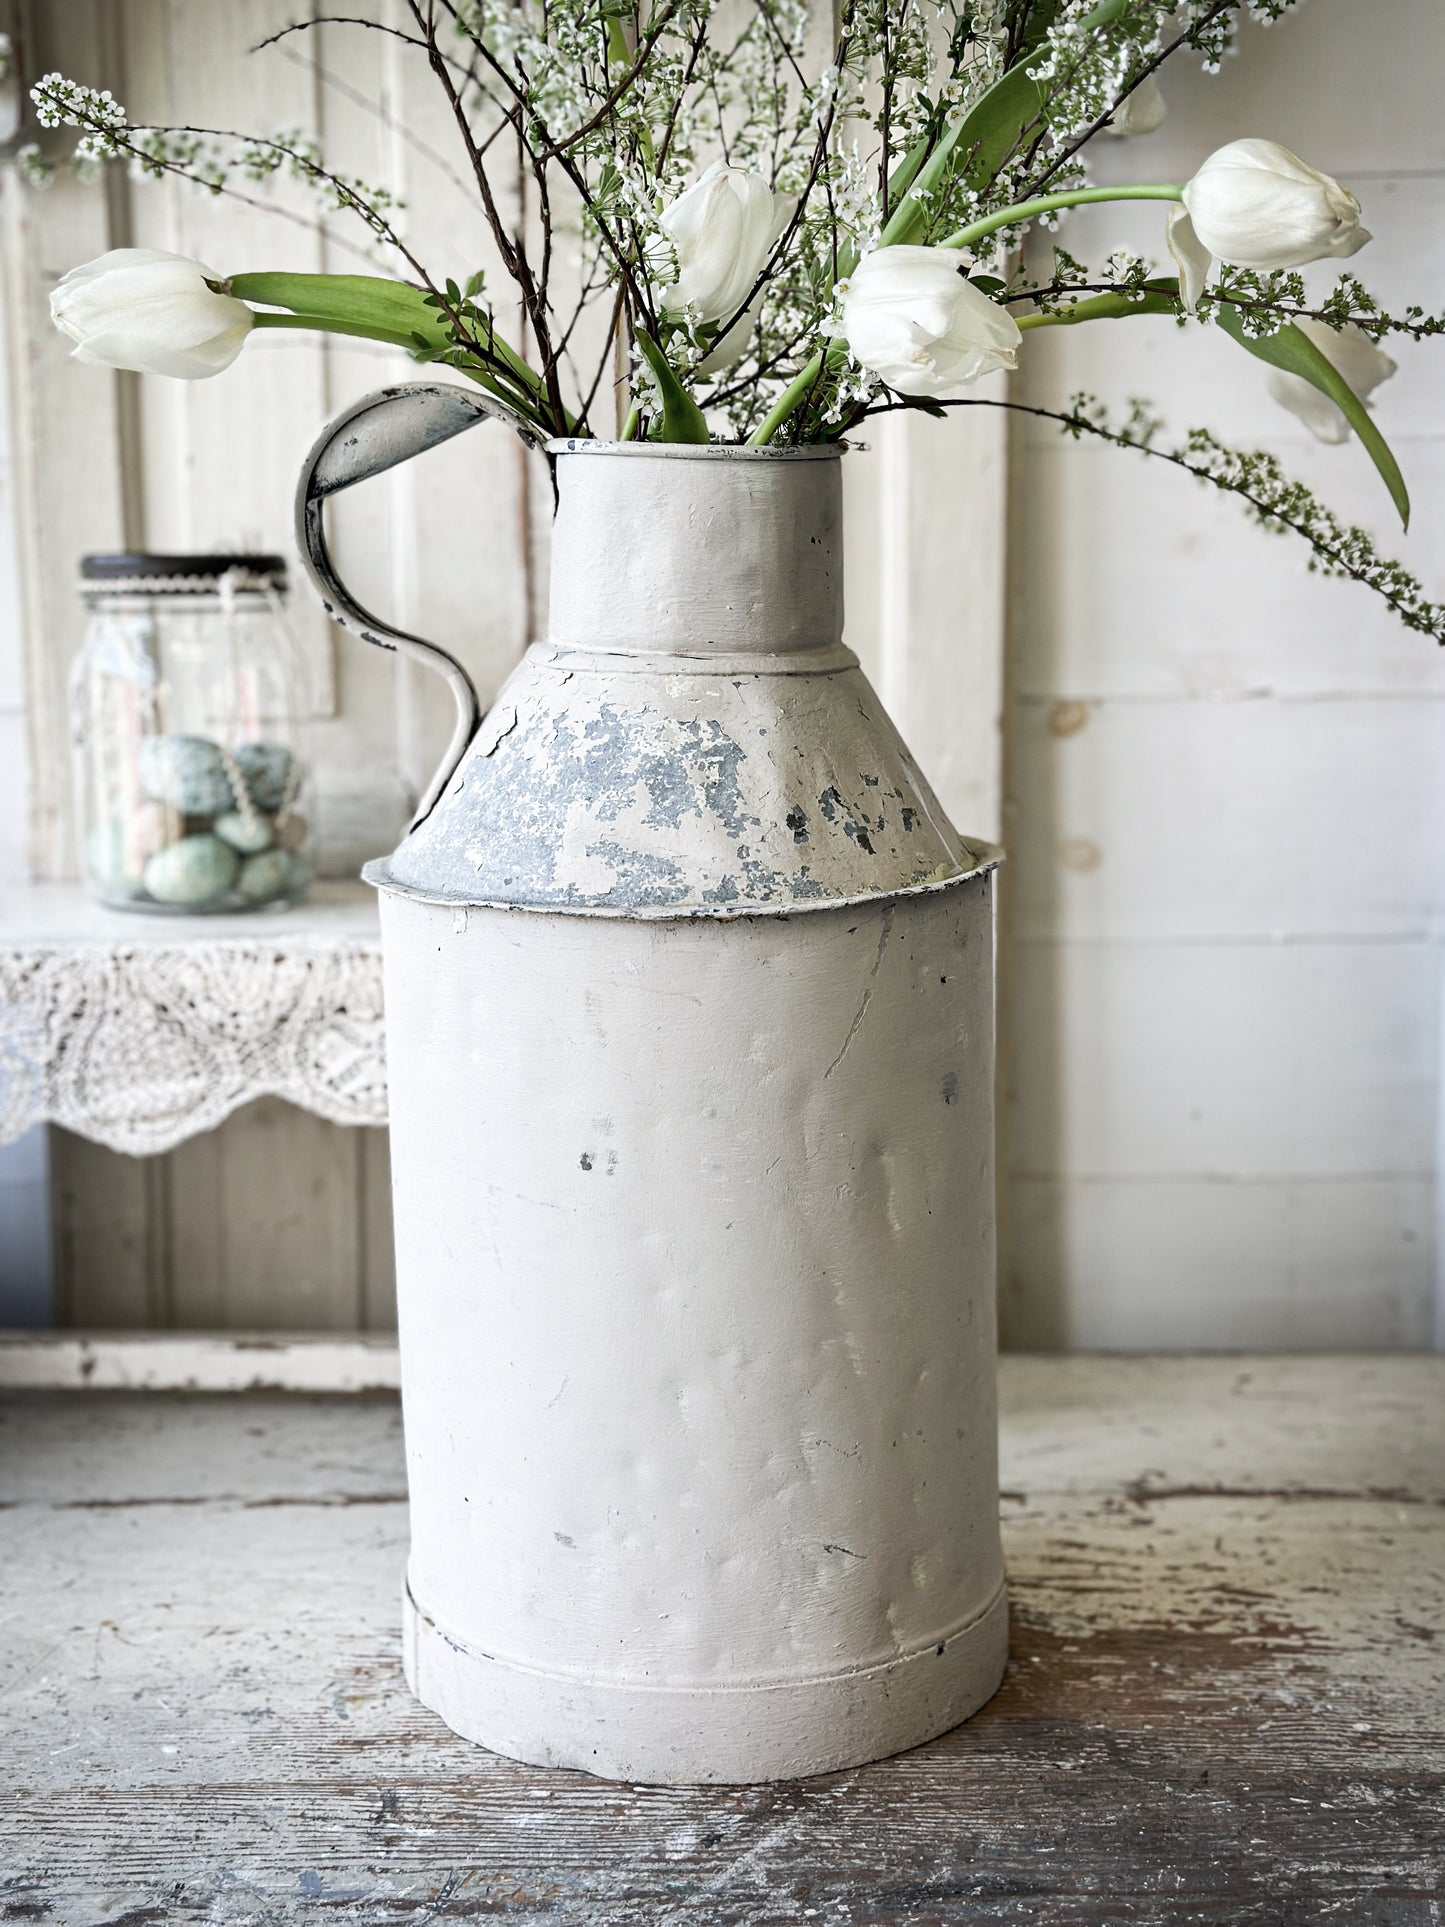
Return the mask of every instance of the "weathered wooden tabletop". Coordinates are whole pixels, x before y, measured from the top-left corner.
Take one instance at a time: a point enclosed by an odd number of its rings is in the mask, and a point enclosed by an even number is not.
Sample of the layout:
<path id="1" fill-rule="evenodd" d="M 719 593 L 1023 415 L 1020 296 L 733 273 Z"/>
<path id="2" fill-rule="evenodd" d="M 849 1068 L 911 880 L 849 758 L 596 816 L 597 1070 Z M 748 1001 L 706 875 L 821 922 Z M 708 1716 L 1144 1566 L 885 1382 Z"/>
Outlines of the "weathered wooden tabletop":
<path id="1" fill-rule="evenodd" d="M 634 1788 L 518 1766 L 462 1743 L 407 1697 L 398 1661 L 398 1598 L 406 1526 L 398 1415 L 389 1399 L 17 1394 L 0 1407 L 0 1593 L 3 1597 L 0 1920 L 160 1927 L 171 1922 L 389 1922 L 785 1923 L 1279 1923 L 1439 1927 L 1445 1919 L 1445 1358 L 1363 1359 L 1008 1359 L 1004 1368 L 1004 1515 L 1014 1609 L 1012 1661 L 1003 1691 L 974 1721 L 939 1742 L 880 1765 L 816 1780 L 735 1790 Z"/>

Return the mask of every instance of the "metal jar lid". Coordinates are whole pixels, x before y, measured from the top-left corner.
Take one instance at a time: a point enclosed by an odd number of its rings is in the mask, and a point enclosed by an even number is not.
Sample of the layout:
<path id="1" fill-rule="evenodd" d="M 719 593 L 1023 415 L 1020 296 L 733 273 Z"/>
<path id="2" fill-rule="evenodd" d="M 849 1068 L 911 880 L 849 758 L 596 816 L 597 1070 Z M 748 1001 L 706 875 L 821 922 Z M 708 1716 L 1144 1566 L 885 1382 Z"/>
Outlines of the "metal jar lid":
<path id="1" fill-rule="evenodd" d="M 276 554 L 250 553 L 178 554 L 130 551 L 88 555 L 82 558 L 80 587 L 83 595 L 206 595 L 219 593 L 223 580 L 234 590 L 284 592 L 288 568 L 284 557 Z"/>

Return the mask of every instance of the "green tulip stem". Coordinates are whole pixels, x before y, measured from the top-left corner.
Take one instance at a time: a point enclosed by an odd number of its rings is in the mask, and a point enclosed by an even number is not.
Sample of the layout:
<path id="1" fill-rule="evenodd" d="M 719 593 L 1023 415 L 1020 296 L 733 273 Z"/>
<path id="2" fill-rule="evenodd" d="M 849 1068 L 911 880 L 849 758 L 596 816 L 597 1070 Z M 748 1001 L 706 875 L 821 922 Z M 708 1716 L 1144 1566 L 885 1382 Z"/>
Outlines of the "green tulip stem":
<path id="1" fill-rule="evenodd" d="M 748 438 L 746 446 L 762 446 L 768 443 L 779 428 L 803 401 L 824 371 L 831 372 L 842 365 L 848 357 L 848 343 L 840 338 L 832 338 L 809 361 L 783 392 L 764 419 Z"/>
<path id="2" fill-rule="evenodd" d="M 335 319 L 313 314 L 252 310 L 255 327 L 277 327 L 310 330 L 375 340 L 411 349 L 416 346 L 411 335 L 383 328 L 373 324 Z"/>
<path id="3" fill-rule="evenodd" d="M 996 211 L 954 232 L 940 245 L 951 248 L 969 247 L 997 230 L 1061 209 L 1078 205 L 1126 200 L 1182 201 L 1183 187 L 1178 184 L 1163 183 L 1106 186 L 1062 191 L 1037 197 Z"/>
<path id="4" fill-rule="evenodd" d="M 800 403 L 822 370 L 824 354 L 815 354 L 783 392 L 764 419 L 748 438 L 747 446 L 761 446 L 770 441 L 771 437 Z"/>

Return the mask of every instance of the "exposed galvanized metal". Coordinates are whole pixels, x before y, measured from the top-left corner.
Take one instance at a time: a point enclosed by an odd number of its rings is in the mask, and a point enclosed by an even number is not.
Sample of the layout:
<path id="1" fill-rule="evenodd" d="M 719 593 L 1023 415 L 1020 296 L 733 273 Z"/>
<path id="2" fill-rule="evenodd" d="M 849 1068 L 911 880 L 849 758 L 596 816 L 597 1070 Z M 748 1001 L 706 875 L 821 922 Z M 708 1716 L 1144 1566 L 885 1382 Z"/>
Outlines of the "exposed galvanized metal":
<path id="1" fill-rule="evenodd" d="M 820 906 L 954 883 L 991 859 L 958 838 L 861 671 L 836 649 L 806 650 L 763 670 L 757 654 L 718 673 L 703 659 L 585 653 L 548 643 L 535 646 L 501 692 L 460 768 L 431 813 L 393 856 L 371 867 L 370 880 L 432 900 L 639 916 L 731 914 Z"/>
<path id="2" fill-rule="evenodd" d="M 1007 1637 L 994 1462 L 992 851 L 958 837 L 842 641 L 839 453 L 552 444 L 557 493 L 550 637 L 531 650 L 398 852 L 367 870 L 382 892 L 402 1368 L 413 1513 L 406 1619 L 408 1678 L 458 1732 L 518 1757 L 640 1781 L 756 1780 L 826 1770 L 912 1745 L 967 1716 L 998 1685 Z M 427 389 L 418 433 L 450 417 Z"/>

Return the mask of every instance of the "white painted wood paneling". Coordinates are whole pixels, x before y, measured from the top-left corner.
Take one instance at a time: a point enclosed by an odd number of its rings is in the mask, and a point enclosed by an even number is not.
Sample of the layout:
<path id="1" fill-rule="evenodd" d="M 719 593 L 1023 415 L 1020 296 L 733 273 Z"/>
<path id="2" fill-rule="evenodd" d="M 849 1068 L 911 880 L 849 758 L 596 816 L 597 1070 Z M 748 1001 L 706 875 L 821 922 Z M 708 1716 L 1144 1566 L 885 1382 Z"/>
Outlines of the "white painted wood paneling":
<path id="1" fill-rule="evenodd" d="M 1303 1182 L 1196 1177 L 1156 1180 L 1129 1176 L 1101 1179 L 1026 1178 L 1015 1175 L 1010 1189 L 1012 1259 L 1006 1299 L 1014 1325 L 1036 1350 L 1265 1349 L 1417 1348 L 1429 1344 L 1433 1181 L 1368 1179 Z"/>
<path id="2" fill-rule="evenodd" d="M 1006 1328 L 1015 1344 L 1113 1347 L 1428 1344 L 1434 1239 L 1442 936 L 1445 916 L 1445 659 L 1359 589 L 1308 575 L 1300 545 L 1256 531 L 1229 502 L 1141 456 L 1066 441 L 1033 421 L 1015 430 L 1005 958 Z M 1355 187 L 1378 241 L 1349 266 L 1390 302 L 1445 305 L 1445 234 L 1439 213 L 1445 142 L 1423 99 L 1445 51 L 1445 24 L 1430 0 L 1396 0 L 1380 9 L 1316 0 L 1274 30 L 1245 29 L 1245 53 L 1214 79 L 1187 73 L 1165 80 L 1171 115 L 1157 135 L 1104 149 L 1096 171 L 1108 179 L 1185 179 L 1211 147 L 1247 134 L 1275 136 Z M 1445 507 L 1445 372 L 1438 344 L 1394 348 L 1401 371 L 1377 402 L 1416 499 L 1414 531 L 1404 538 L 1360 446 L 1320 447 L 1266 397 L 1262 369 L 1214 331 L 1135 320 L 1030 339 L 1018 399 L 1057 408 L 1083 388 L 1118 406 L 1141 394 L 1178 430 L 1199 422 L 1237 445 L 1272 447 L 1347 519 L 1364 523 L 1445 598 L 1438 532 Z M 1092 208 L 1065 227 L 1064 246 L 1093 259 L 1120 241 L 1159 260 L 1164 250 L 1159 209 Z M 1307 273 L 1322 293 L 1335 276 L 1325 263 Z"/>
<path id="3" fill-rule="evenodd" d="M 1010 1076 L 1016 1099 L 1015 1169 L 1021 1176 L 1102 1177 L 1351 1178 L 1388 1174 L 1428 1181 L 1434 1169 L 1439 967 L 1435 945 L 1304 941 L 1287 943 L 1019 944 L 1014 953 L 1016 1008 L 1049 1017 L 1016 1030 Z"/>
<path id="4" fill-rule="evenodd" d="M 1017 702 L 1011 744 L 1017 809 L 1010 826 L 1016 935 L 1079 941 L 1171 938 L 1412 937 L 1438 935 L 1445 888 L 1445 702 L 1372 698 L 1310 702 L 1175 700 L 1144 701 L 1072 696 Z"/>
<path id="5" fill-rule="evenodd" d="M 845 633 L 957 827 L 966 835 L 997 839 L 1000 821 L 1006 524 L 1006 419 L 1000 411 L 962 411 L 944 420 L 902 415 L 867 422 L 844 463 L 847 552 Z M 1007 392 L 1001 379 L 990 384 L 1000 398 Z"/>

